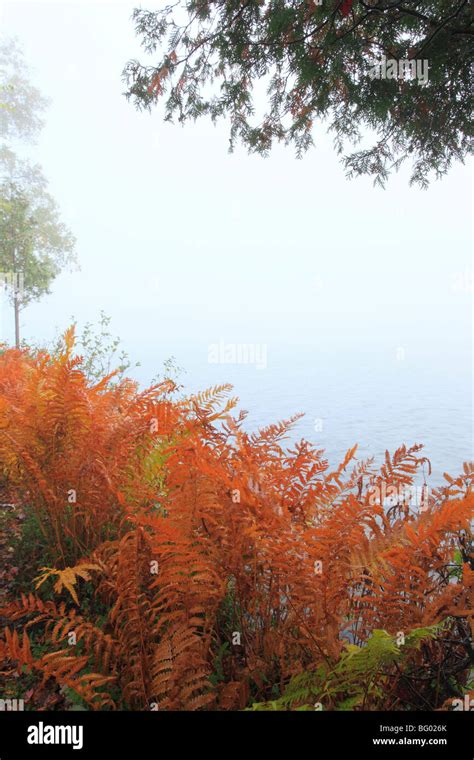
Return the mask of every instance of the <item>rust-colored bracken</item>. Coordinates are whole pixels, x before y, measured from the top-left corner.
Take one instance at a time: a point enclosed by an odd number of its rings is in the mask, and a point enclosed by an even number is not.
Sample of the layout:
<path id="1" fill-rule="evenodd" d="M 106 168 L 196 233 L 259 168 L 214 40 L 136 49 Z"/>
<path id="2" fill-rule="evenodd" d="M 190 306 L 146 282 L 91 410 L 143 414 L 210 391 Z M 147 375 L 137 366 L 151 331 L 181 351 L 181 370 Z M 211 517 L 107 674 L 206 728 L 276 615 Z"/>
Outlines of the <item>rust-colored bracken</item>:
<path id="1" fill-rule="evenodd" d="M 330 469 L 322 451 L 303 441 L 288 447 L 286 439 L 292 420 L 248 434 L 225 385 L 189 398 L 178 397 L 169 381 L 142 392 L 132 381 L 91 383 L 82 371 L 80 358 L 73 356 L 74 334 L 67 332 L 65 353 L 53 356 L 6 349 L 0 357 L 0 475 L 3 490 L 35 529 L 40 550 L 31 553 L 30 584 L 2 604 L 0 614 L 7 626 L 0 640 L 0 678 L 7 679 L 23 667 L 76 693 L 93 709 L 242 709 L 282 694 L 293 677 L 322 667 L 332 673 L 351 644 L 363 647 L 376 629 L 393 637 L 446 621 L 447 629 L 414 655 L 410 668 L 430 667 L 429 658 L 453 663 L 458 683 L 467 678 L 473 627 L 472 594 L 474 573 L 470 551 L 473 468 L 466 464 L 462 475 L 413 503 L 407 494 L 427 462 L 418 446 L 402 447 L 377 470 L 372 461 L 358 462 L 354 446 L 335 470 Z M 368 707 L 387 707 L 387 694 L 398 710 L 417 702 L 399 672 Z M 440 676 L 437 692 L 422 692 L 420 707 L 441 707 L 452 695 Z M 393 493 L 389 502 L 373 495 Z"/>

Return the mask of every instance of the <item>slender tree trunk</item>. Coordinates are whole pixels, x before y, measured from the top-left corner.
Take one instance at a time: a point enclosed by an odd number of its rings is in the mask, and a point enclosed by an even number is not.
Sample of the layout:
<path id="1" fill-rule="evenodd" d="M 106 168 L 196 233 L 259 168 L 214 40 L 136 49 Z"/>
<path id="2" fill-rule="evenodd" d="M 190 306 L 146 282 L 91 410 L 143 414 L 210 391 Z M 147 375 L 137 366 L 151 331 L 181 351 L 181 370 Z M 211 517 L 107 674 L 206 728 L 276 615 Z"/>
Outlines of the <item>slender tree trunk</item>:
<path id="1" fill-rule="evenodd" d="M 19 276 L 16 270 L 17 268 L 17 249 L 15 245 L 13 252 L 13 259 L 12 263 L 13 267 L 12 273 L 13 281 L 12 283 L 13 287 L 13 302 L 14 310 L 15 332 L 15 347 L 20 349 L 20 323 L 19 319 L 20 305 L 20 296 L 21 298 Z"/>
<path id="2" fill-rule="evenodd" d="M 14 306 L 15 328 L 15 344 L 16 348 L 20 348 L 20 325 L 19 316 L 20 310 L 19 299 L 17 294 L 15 294 L 14 299 Z"/>

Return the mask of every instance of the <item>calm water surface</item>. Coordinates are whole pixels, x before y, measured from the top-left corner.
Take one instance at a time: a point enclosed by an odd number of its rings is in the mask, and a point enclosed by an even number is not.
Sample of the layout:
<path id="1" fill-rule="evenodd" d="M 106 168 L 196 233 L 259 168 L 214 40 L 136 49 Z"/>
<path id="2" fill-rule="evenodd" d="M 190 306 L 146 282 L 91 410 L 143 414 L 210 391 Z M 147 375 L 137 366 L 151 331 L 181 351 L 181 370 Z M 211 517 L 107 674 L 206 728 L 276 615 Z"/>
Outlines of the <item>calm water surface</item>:
<path id="1" fill-rule="evenodd" d="M 437 346 L 400 349 L 394 346 L 376 345 L 355 351 L 350 345 L 344 351 L 307 345 L 291 346 L 276 342 L 267 344 L 266 367 L 259 368 L 254 364 L 208 363 L 208 343 L 183 345 L 174 345 L 171 352 L 186 371 L 180 377 L 186 391 L 194 391 L 225 382 L 233 383 L 235 393 L 240 399 L 240 407 L 249 411 L 245 428 L 252 430 L 303 411 L 304 417 L 295 424 L 289 443 L 302 437 L 324 448 L 331 464 L 336 464 L 348 448 L 358 443 L 358 458 L 373 456 L 380 463 L 387 448 L 391 453 L 402 444 L 424 443 L 424 454 L 432 461 L 433 473 L 430 482 L 433 486 L 442 482 L 443 471 L 455 476 L 460 472 L 463 462 L 473 459 L 472 382 L 471 357 L 455 346 L 441 352 Z M 149 378 L 153 374 L 151 359 L 143 363 L 140 374 Z M 260 360 L 264 352 L 260 345 Z"/>

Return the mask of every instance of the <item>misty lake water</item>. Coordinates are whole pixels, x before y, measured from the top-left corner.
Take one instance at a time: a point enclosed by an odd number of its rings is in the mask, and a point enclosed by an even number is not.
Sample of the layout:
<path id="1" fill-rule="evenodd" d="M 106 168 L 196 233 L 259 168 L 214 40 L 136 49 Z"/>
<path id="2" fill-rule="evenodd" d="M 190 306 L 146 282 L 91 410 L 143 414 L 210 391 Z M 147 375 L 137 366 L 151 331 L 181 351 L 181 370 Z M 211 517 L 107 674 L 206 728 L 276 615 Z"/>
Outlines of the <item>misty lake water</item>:
<path id="1" fill-rule="evenodd" d="M 226 382 L 232 383 L 240 400 L 239 407 L 248 411 L 245 428 L 251 431 L 303 411 L 304 417 L 296 422 L 288 441 L 289 445 L 302 437 L 324 449 L 331 465 L 337 464 L 348 448 L 358 443 L 358 459 L 372 456 L 380 464 L 387 448 L 392 454 L 401 444 L 424 443 L 423 453 L 431 460 L 433 471 L 427 481 L 432 487 L 443 483 L 443 471 L 455 476 L 461 472 L 463 462 L 472 459 L 472 373 L 469 354 L 454 345 L 440 352 L 438 346 L 409 348 L 374 346 L 356 350 L 349 347 L 343 351 L 307 345 L 291 346 L 277 342 L 255 348 L 254 357 L 247 352 L 248 363 L 231 363 L 233 358 L 245 359 L 245 350 L 233 357 L 231 347 L 220 347 L 216 355 L 215 344 L 196 343 L 188 345 L 175 344 L 170 351 L 185 371 L 179 378 L 187 392 L 195 391 Z M 143 362 L 139 372 L 141 379 L 150 378 L 157 367 L 150 360 Z"/>

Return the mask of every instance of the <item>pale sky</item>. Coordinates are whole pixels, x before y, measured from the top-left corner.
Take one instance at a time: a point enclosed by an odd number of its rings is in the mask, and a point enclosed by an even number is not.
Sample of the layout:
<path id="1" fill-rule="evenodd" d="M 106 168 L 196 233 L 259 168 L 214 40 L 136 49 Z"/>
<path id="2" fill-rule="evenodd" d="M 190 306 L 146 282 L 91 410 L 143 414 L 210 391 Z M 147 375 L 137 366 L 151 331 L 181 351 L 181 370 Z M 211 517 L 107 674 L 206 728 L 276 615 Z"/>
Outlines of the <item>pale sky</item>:
<path id="1" fill-rule="evenodd" d="M 121 72 L 127 60 L 140 54 L 131 19 L 134 2 L 21 2 L 3 2 L 2 32 L 17 36 L 32 70 L 31 79 L 51 101 L 44 130 L 34 152 L 50 182 L 50 189 L 60 205 L 63 218 L 77 237 L 81 271 L 59 277 L 51 295 L 22 313 L 23 335 L 42 341 L 66 327 L 72 314 L 81 321 L 95 320 L 101 308 L 112 317 L 112 330 L 123 338 L 132 357 L 159 366 L 163 358 L 173 352 L 183 362 L 196 345 L 205 346 L 220 339 L 258 343 L 274 340 L 280 345 L 318 342 L 339 351 L 388 343 L 422 352 L 427 345 L 435 346 L 443 362 L 455 345 L 467 361 L 471 351 L 472 269 L 470 214 L 471 203 L 470 168 L 457 164 L 443 181 L 433 183 L 427 192 L 408 187 L 408 168 L 391 179 L 386 190 L 374 189 L 369 179 L 347 180 L 322 124 L 315 124 L 316 147 L 298 162 L 291 148 L 277 147 L 269 158 L 250 156 L 241 148 L 228 155 L 228 122 L 213 125 L 203 121 L 183 127 L 163 123 L 157 109 L 151 115 L 137 112 L 123 96 Z"/>

